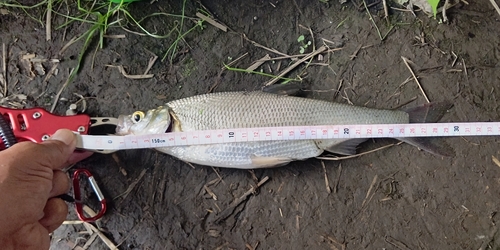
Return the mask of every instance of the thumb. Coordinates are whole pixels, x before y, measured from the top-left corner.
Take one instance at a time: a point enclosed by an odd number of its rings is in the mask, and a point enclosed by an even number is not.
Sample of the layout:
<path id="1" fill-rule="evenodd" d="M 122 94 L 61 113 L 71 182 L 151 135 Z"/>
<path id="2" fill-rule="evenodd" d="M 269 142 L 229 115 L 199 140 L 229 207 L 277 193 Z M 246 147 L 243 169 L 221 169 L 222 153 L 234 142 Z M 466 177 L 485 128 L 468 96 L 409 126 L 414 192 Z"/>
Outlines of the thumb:
<path id="1" fill-rule="evenodd" d="M 93 153 L 94 152 L 86 151 L 74 151 L 76 147 L 77 141 L 77 137 L 72 131 L 65 129 L 60 129 L 53 134 L 49 141 L 45 142 L 48 143 L 52 140 L 63 142 L 65 144 L 69 146 L 69 149 L 72 149 L 72 153 L 70 157 L 68 159 L 65 165 L 68 165 L 73 164 L 82 160 L 92 155 Z"/>
<path id="2" fill-rule="evenodd" d="M 51 136 L 49 140 L 45 142 L 45 143 L 53 141 L 57 141 L 62 142 L 65 144 L 74 148 L 76 144 L 76 135 L 71 131 L 67 129 L 59 129 Z"/>
<path id="3" fill-rule="evenodd" d="M 48 167 L 54 170 L 58 170 L 63 168 L 69 164 L 69 159 L 71 155 L 75 149 L 76 145 L 76 135 L 71 131 L 67 129 L 60 129 L 53 134 L 50 139 L 38 145 L 40 146 L 37 151 L 37 155 L 41 155 L 38 159 L 39 164 L 43 166 Z"/>
<path id="4" fill-rule="evenodd" d="M 65 130 L 59 130 L 48 140 L 39 144 L 28 141 L 20 142 L 5 150 L 0 152 L 2 160 L 0 166 L 4 165 L 12 168 L 27 169 L 27 168 L 38 169 L 42 167 L 48 168 L 52 170 L 60 169 L 67 165 L 68 160 L 75 148 L 76 142 L 76 136 L 69 130 L 63 129 Z"/>

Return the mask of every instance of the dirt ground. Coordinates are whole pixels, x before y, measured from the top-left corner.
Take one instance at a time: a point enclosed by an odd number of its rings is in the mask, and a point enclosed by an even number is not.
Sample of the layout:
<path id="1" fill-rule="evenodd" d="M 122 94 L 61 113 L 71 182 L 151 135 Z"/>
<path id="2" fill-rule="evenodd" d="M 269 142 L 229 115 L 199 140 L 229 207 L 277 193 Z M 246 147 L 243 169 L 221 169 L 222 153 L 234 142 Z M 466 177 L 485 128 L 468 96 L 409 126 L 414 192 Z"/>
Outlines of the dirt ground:
<path id="1" fill-rule="evenodd" d="M 121 249 L 473 249 L 500 249 L 500 168 L 492 160 L 492 156 L 500 158 L 499 141 L 496 137 L 443 138 L 455 151 L 456 157 L 440 158 L 404 144 L 352 159 L 337 161 L 323 161 L 312 159 L 278 168 L 249 171 L 191 165 L 152 150 L 128 150 L 109 155 L 97 154 L 73 167 L 91 170 L 109 202 L 107 214 L 96 224 L 109 239 Z M 488 1 L 471 1 L 459 3 L 448 11 L 449 23 L 441 24 L 417 10 L 416 17 L 410 12 L 390 9 L 390 26 L 385 24 L 382 2 L 374 2 L 369 11 L 383 36 L 390 31 L 382 42 L 365 9 L 356 0 L 345 3 L 300 0 L 284 1 L 188 1 L 185 14 L 191 18 L 204 7 L 231 30 L 224 32 L 206 23 L 186 36 L 172 62 L 160 60 L 175 38 L 158 39 L 133 34 L 119 28 L 109 29 L 111 35 L 126 34 L 122 39 L 105 38 L 105 47 L 96 50 L 97 42 L 92 43 L 79 74 L 63 91 L 55 113 L 64 114 L 65 110 L 82 95 L 87 101 L 86 113 L 92 116 L 116 116 L 155 107 L 172 100 L 212 91 L 256 90 L 263 86 L 268 77 L 225 70 L 224 65 L 248 53 L 232 67 L 245 68 L 268 53 L 272 58 L 282 56 L 257 46 L 249 40 L 288 55 L 298 55 L 301 44 L 296 40 L 301 34 L 311 43 L 305 53 L 326 43 L 333 51 L 323 54 L 323 60 L 314 59 L 311 66 L 302 65 L 286 76 L 293 77 L 299 74 L 312 90 L 307 97 L 377 108 L 396 108 L 412 100 L 406 107 L 427 102 L 401 58 L 408 58 L 430 101 L 452 100 L 455 105 L 441 121 L 499 121 L 500 77 L 500 18 Z M 0 43 L 6 44 L 8 92 L 12 98 L 21 93 L 27 96 L 23 106 L 50 108 L 54 98 L 75 65 L 82 42 L 70 46 L 61 56 L 58 52 L 71 38 L 84 32 L 90 26 L 75 24 L 52 32 L 52 41 L 45 41 L 45 28 L 20 9 L 6 8 L 0 15 Z M 89 249 L 108 249 L 104 242 L 88 234 L 82 224 L 62 225 L 52 236 L 52 249 L 69 249 L 90 243 Z M 59 59 L 58 73 L 44 83 L 45 76 L 26 70 L 21 57 L 32 52 L 41 58 Z M 131 4 L 132 14 L 138 18 L 157 11 L 181 14 L 182 1 L 144 1 Z M 160 34 L 168 33 L 180 20 L 169 17 L 147 19 L 144 26 Z M 116 69 L 105 65 L 123 65 L 129 74 L 142 74 L 154 54 L 160 57 L 150 71 L 152 78 L 136 80 L 126 78 Z M 293 61 L 276 59 L 261 66 L 263 72 L 277 74 Z M 395 142 L 390 139 L 377 139 L 363 143 L 358 151 L 362 152 Z M 72 204 L 68 221 L 78 221 Z M 183 29 L 188 31 L 195 23 L 186 18 Z M 42 64 L 47 72 L 55 64 L 48 61 Z M 267 176 L 268 181 L 257 189 L 252 189 Z M 86 199 L 96 199 L 87 187 Z M 54 19 L 54 26 L 63 22 L 64 18 Z M 33 15 L 42 15 L 38 10 L 28 10 Z"/>

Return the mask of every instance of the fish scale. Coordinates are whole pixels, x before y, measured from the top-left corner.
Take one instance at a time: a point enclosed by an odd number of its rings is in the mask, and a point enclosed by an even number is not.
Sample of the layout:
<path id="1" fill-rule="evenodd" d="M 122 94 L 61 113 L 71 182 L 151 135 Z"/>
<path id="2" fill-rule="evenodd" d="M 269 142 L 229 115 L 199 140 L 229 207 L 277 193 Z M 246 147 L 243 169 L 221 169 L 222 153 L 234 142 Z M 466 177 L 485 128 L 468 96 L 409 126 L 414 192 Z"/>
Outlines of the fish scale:
<path id="1" fill-rule="evenodd" d="M 173 147 L 157 148 L 160 151 L 177 157 L 183 160 L 197 164 L 223 167 L 247 169 L 269 167 L 283 165 L 293 160 L 302 160 L 320 155 L 324 151 L 317 147 L 315 143 L 311 140 L 299 140 L 297 141 L 289 142 L 280 141 L 233 143 L 206 145 L 180 146 Z M 264 159 L 264 161 L 259 161 L 259 158 Z"/>
<path id="2" fill-rule="evenodd" d="M 337 125 L 352 124 L 402 124 L 409 123 L 411 119 L 440 118 L 448 106 L 444 105 L 438 106 L 437 113 L 430 109 L 432 105 L 414 109 L 411 114 L 403 111 L 374 109 L 319 100 L 281 95 L 256 91 L 254 92 L 226 92 L 206 94 L 185 98 L 167 103 L 165 107 L 149 110 L 140 121 L 133 121 L 134 115 L 120 116 L 120 123 L 117 129 L 119 135 L 133 134 L 137 135 L 163 133 L 170 127 L 172 132 L 242 128 L 293 126 Z M 302 160 L 320 155 L 325 151 L 343 154 L 354 154 L 356 146 L 365 139 L 332 139 L 316 140 L 277 141 L 239 142 L 203 145 L 178 146 L 155 148 L 161 152 L 166 153 L 188 162 L 211 166 L 248 169 L 280 166 L 296 160 Z M 431 152 L 435 149 L 432 145 L 428 145 L 422 140 L 404 139 L 400 139 Z"/>
<path id="3" fill-rule="evenodd" d="M 262 92 L 228 92 L 201 95 L 178 100 L 167 103 L 167 105 L 177 117 L 182 131 L 208 130 L 212 129 L 287 126 L 296 126 L 338 124 L 386 123 L 408 123 L 408 115 L 401 111 L 377 110 L 354 106 L 311 99 L 279 95 Z M 219 144 L 206 146 L 202 145 L 158 149 L 161 151 L 194 163 L 214 165 L 225 167 L 252 168 L 282 165 L 295 160 L 301 160 L 318 156 L 326 149 L 346 140 L 306 140 L 302 141 L 284 142 L 280 141 Z M 264 159 L 260 162 L 256 163 L 257 158 Z"/>
<path id="4" fill-rule="evenodd" d="M 409 123 L 408 114 L 402 111 L 394 110 L 379 110 L 312 99 L 279 95 L 262 92 L 222 92 L 185 98 L 167 103 L 182 123 L 182 130 L 186 131 L 230 128 L 288 126 L 326 125 L 331 124 L 358 124 Z"/>

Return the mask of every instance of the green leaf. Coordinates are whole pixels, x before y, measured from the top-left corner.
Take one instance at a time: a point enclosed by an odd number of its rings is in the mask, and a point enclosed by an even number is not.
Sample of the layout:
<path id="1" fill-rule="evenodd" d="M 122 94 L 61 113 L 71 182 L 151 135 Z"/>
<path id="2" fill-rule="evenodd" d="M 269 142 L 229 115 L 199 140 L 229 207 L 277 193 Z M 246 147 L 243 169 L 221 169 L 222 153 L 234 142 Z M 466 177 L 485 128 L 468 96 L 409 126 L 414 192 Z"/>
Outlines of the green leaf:
<path id="1" fill-rule="evenodd" d="M 300 42 L 304 41 L 305 37 L 302 35 L 300 35 L 297 40 L 299 42 Z"/>
<path id="2" fill-rule="evenodd" d="M 434 17 L 436 17 L 437 11 L 437 7 L 440 1 L 441 0 L 427 0 L 430 5 L 431 5 L 434 15 Z"/>

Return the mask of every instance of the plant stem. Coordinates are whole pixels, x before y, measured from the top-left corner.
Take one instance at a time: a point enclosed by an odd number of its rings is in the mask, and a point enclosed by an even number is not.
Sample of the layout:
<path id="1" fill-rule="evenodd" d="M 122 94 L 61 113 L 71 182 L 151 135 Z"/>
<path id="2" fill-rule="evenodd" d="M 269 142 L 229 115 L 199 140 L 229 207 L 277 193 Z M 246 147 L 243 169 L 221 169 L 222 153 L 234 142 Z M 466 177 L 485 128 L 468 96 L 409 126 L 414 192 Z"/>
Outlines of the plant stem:
<path id="1" fill-rule="evenodd" d="M 255 71 L 245 70 L 247 69 L 235 68 L 231 67 L 225 64 L 224 63 L 224 67 L 228 70 L 237 72 L 241 72 L 255 74 L 264 76 L 272 78 L 276 78 L 287 81 L 287 82 L 292 81 L 298 81 L 300 80 L 289 78 L 281 77 L 274 75 L 266 73 Z"/>

